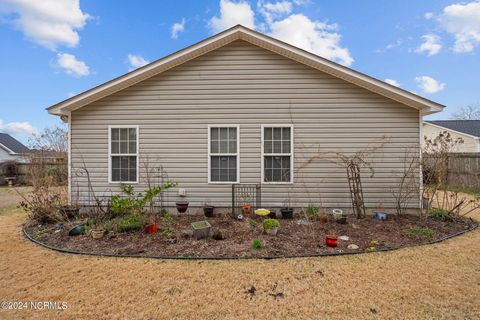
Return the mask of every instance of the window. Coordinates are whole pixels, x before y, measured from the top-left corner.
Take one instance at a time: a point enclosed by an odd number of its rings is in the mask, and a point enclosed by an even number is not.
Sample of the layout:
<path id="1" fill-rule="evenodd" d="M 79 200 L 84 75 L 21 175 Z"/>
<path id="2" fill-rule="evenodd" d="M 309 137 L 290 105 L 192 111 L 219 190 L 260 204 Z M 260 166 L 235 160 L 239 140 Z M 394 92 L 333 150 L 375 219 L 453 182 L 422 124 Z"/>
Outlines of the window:
<path id="1" fill-rule="evenodd" d="M 109 166 L 110 164 L 109 173 L 109 182 L 119 182 L 138 183 L 138 126 L 109 126 Z"/>
<path id="2" fill-rule="evenodd" d="M 209 183 L 239 182 L 239 130 L 238 126 L 234 127 L 224 126 L 212 127 L 209 127 Z"/>
<path id="3" fill-rule="evenodd" d="M 266 183 L 289 183 L 293 182 L 293 178 L 291 170 L 293 166 L 293 158 L 292 154 L 293 146 L 293 140 L 292 136 L 293 128 L 290 126 L 262 126 L 263 133 L 262 134 L 263 151 L 262 158 L 262 165 L 263 176 L 262 181 Z"/>

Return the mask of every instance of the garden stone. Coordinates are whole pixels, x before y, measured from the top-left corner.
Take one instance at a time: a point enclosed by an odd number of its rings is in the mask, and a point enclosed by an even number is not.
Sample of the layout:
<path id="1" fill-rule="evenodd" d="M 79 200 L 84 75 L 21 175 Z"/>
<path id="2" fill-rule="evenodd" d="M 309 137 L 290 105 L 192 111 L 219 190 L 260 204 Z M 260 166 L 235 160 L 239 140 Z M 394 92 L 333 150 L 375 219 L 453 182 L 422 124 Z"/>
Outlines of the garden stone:
<path id="1" fill-rule="evenodd" d="M 343 236 L 338 237 L 338 239 L 344 241 L 348 241 L 349 239 L 349 237 L 345 235 L 341 235 Z"/>
<path id="2" fill-rule="evenodd" d="M 355 250 L 359 249 L 359 246 L 355 244 L 350 244 L 346 247 L 349 249 Z"/>
<path id="3" fill-rule="evenodd" d="M 311 222 L 303 219 L 299 219 L 301 220 L 297 220 L 296 223 L 296 224 L 301 225 L 305 225 L 305 226 L 313 224 Z"/>

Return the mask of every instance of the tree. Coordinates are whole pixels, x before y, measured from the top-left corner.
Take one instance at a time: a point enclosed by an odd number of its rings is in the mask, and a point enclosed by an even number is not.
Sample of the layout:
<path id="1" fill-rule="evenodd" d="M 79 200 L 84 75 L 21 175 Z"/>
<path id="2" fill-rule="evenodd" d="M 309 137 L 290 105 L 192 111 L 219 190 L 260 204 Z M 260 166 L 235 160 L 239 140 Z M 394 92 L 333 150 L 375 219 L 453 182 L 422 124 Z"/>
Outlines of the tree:
<path id="1" fill-rule="evenodd" d="M 470 105 L 463 107 L 457 112 L 453 114 L 452 119 L 463 120 L 480 120 L 480 104 L 476 104 L 478 105 Z"/>
<path id="2" fill-rule="evenodd" d="M 68 130 L 66 126 L 62 125 L 57 125 L 52 127 L 46 127 L 41 133 L 37 134 L 31 139 L 29 144 L 35 153 L 42 153 L 40 154 L 49 158 L 54 158 L 65 159 L 68 151 Z"/>

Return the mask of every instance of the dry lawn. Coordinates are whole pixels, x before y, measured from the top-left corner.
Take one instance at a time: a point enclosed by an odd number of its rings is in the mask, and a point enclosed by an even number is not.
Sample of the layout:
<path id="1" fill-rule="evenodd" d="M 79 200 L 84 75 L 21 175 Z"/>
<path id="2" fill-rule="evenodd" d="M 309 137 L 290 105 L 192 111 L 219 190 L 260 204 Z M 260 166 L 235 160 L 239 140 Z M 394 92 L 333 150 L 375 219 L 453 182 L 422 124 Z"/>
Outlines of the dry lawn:
<path id="1" fill-rule="evenodd" d="M 434 245 L 403 249 L 391 252 L 337 257 L 306 258 L 285 260 L 207 261 L 187 261 L 121 258 L 102 258 L 61 254 L 38 246 L 24 239 L 20 230 L 26 215 L 13 208 L 0 216 L 0 301 L 64 301 L 69 305 L 65 311 L 0 310 L 0 319 L 234 319 L 480 319 L 480 230 Z M 254 294 L 246 292 L 253 286 L 256 290 Z M 473 214 L 479 220 L 480 212 Z"/>

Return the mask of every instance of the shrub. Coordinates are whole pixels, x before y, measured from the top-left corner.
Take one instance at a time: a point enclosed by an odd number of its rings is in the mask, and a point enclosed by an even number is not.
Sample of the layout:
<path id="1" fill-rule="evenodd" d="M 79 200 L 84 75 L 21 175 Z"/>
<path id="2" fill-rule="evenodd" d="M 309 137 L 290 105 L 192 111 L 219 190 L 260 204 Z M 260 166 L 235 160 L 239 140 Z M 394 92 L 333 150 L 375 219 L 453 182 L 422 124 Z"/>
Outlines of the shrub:
<path id="1" fill-rule="evenodd" d="M 262 245 L 261 241 L 258 239 L 253 239 L 252 242 L 252 247 L 255 249 L 261 249 Z"/>
<path id="2" fill-rule="evenodd" d="M 174 232 L 170 227 L 166 227 L 161 230 L 161 234 L 166 237 L 169 238 L 174 234 Z"/>
<path id="3" fill-rule="evenodd" d="M 257 221 L 252 219 L 250 219 L 249 222 L 250 225 L 254 227 L 255 226 L 257 225 Z"/>
<path id="4" fill-rule="evenodd" d="M 429 212 L 430 216 L 434 219 L 444 221 L 452 221 L 454 220 L 452 215 L 447 211 L 443 209 L 439 208 L 433 208 L 429 210 Z"/>
<path id="5" fill-rule="evenodd" d="M 265 219 L 263 222 L 263 228 L 266 230 L 274 229 L 279 227 L 280 225 L 278 220 L 274 219 Z"/>
<path id="6" fill-rule="evenodd" d="M 119 221 L 118 230 L 120 232 L 127 232 L 141 229 L 143 226 L 144 220 L 143 222 L 143 217 L 139 215 L 132 215 L 130 216 L 125 218 Z"/>
<path id="7" fill-rule="evenodd" d="M 310 203 L 307 208 L 306 212 L 308 216 L 309 217 L 313 218 L 317 216 L 319 211 L 319 207 L 315 206 L 314 204 Z"/>
<path id="8" fill-rule="evenodd" d="M 427 227 L 422 227 L 416 226 L 407 230 L 407 235 L 411 237 L 431 237 L 434 235 L 434 231 L 431 229 Z"/>

